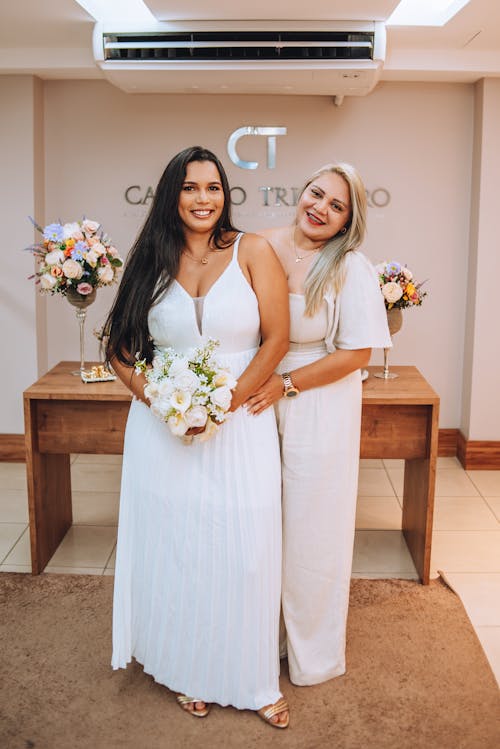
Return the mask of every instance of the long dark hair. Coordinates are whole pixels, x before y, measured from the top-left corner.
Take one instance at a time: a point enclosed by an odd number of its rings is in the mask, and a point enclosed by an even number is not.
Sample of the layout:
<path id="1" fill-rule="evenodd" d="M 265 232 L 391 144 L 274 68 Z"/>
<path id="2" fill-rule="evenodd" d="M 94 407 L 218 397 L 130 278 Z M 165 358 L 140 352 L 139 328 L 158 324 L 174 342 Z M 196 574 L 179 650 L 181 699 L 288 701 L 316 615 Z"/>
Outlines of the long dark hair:
<path id="1" fill-rule="evenodd" d="M 178 273 L 180 258 L 184 245 L 184 226 L 178 213 L 178 203 L 188 164 L 195 161 L 212 162 L 219 172 L 224 196 L 224 207 L 210 238 L 219 249 L 229 246 L 233 240 L 224 241 L 225 232 L 236 232 L 230 216 L 230 189 L 226 174 L 220 160 L 209 150 L 196 145 L 185 149 L 171 159 L 160 178 L 148 216 L 128 256 L 119 289 L 103 329 L 106 361 L 115 357 L 121 362 L 132 367 L 136 354 L 150 362 L 153 357 L 153 346 L 148 330 L 148 314 L 153 304 L 162 296 Z"/>

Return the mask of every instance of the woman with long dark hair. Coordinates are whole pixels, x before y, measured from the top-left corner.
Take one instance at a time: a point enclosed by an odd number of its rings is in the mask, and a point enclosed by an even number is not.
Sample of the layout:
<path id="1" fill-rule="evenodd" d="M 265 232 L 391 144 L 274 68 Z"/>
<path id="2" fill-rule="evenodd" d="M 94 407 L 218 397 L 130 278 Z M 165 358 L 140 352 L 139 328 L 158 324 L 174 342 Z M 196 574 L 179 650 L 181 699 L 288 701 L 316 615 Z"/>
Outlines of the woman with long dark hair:
<path id="1" fill-rule="evenodd" d="M 282 649 L 287 649 L 291 682 L 300 685 L 314 685 L 344 673 L 346 626 L 354 534 L 359 458 L 362 391 L 360 369 L 368 363 L 372 347 L 391 346 L 384 304 L 375 270 L 359 249 L 366 232 L 366 191 L 358 172 L 349 164 L 341 163 L 324 165 L 306 181 L 298 202 L 294 224 L 261 232 L 270 241 L 287 275 L 290 301 L 290 350 L 273 376 L 247 401 L 250 412 L 258 414 L 275 402 L 281 441 L 283 472 L 283 581 L 282 604 L 286 636 L 282 638 Z"/>
<path id="2" fill-rule="evenodd" d="M 107 355 L 119 377 L 134 393 L 125 435 L 113 611 L 113 668 L 125 667 L 133 656 L 155 680 L 174 691 L 182 708 L 198 718 L 206 716 L 211 702 L 257 711 L 266 722 L 281 729 L 288 725 L 288 707 L 279 690 L 278 633 L 281 555 L 279 440 L 272 410 L 255 418 L 240 406 L 267 380 L 288 347 L 288 312 L 286 279 L 270 245 L 259 236 L 238 233 L 231 223 L 229 186 L 222 166 L 212 151 L 192 146 L 174 157 L 163 172 L 148 216 L 128 258 L 119 290 L 106 325 Z M 237 377 L 228 419 L 209 440 L 184 443 L 153 415 L 144 391 L 146 375 L 133 372 L 137 356 L 151 364 L 155 350 L 170 347 L 185 355 L 211 338 L 220 341 L 215 357 Z"/>

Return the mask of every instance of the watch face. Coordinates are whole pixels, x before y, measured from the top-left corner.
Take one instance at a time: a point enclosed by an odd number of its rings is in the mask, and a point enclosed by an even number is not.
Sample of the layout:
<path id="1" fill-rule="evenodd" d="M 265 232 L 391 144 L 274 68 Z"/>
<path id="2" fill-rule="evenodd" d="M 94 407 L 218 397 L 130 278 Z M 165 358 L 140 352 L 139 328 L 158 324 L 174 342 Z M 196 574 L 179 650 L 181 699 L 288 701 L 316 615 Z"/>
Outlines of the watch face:
<path id="1" fill-rule="evenodd" d="M 292 398 L 297 396 L 299 391 L 294 388 L 291 388 L 285 392 L 285 396 L 288 398 Z"/>

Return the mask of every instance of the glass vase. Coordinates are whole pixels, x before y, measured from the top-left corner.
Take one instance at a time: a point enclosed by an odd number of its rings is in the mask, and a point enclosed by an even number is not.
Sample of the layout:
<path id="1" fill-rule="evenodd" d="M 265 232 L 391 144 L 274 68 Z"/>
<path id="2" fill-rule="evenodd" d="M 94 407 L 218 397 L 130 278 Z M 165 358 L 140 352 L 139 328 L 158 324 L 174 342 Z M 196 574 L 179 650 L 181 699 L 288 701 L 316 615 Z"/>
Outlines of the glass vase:
<path id="1" fill-rule="evenodd" d="M 85 370 L 85 357 L 84 353 L 85 331 L 86 309 L 95 301 L 96 295 L 95 287 L 90 294 L 84 295 L 80 294 L 76 288 L 67 288 L 66 297 L 69 303 L 76 308 L 76 317 L 79 324 L 80 342 L 80 369 L 72 372 L 73 375 L 82 377 L 82 375 Z"/>
<path id="2" fill-rule="evenodd" d="M 392 308 L 387 310 L 387 318 L 388 326 L 391 338 L 401 329 L 403 320 L 402 311 L 400 308 Z M 384 367 L 382 371 L 374 374 L 375 377 L 383 379 L 394 379 L 398 377 L 398 373 L 390 372 L 388 362 L 389 348 L 384 348 Z"/>

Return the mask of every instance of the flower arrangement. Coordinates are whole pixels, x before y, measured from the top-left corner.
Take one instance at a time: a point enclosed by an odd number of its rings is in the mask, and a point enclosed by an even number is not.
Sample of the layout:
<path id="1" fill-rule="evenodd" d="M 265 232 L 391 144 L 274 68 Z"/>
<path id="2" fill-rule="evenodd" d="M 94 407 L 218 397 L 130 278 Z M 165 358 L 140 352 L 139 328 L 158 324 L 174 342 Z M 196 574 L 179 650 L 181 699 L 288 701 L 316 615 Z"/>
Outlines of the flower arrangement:
<path id="1" fill-rule="evenodd" d="M 42 291 L 53 294 L 58 293 L 65 295 L 72 289 L 83 296 L 88 296 L 98 287 L 107 286 L 115 282 L 123 261 L 110 239 L 102 230 L 98 222 L 86 219 L 81 221 L 63 224 L 59 223 L 52 223 L 43 228 L 33 221 L 34 225 L 43 236 L 43 241 L 26 248 L 34 254 L 38 262 L 38 270 L 31 278 L 36 278 Z"/>
<path id="2" fill-rule="evenodd" d="M 389 310 L 395 308 L 403 309 L 412 306 L 420 306 L 427 292 L 422 292 L 421 288 L 424 282 L 416 283 L 410 270 L 406 267 L 395 261 L 385 261 L 375 266 L 378 275 L 380 287 L 384 298 L 386 309 Z"/>
<path id="3" fill-rule="evenodd" d="M 146 374 L 147 383 L 144 388 L 144 393 L 151 403 L 151 410 L 157 417 L 168 425 L 172 433 L 189 441 L 189 437 L 183 437 L 190 428 L 204 428 L 203 432 L 195 436 L 198 440 L 205 441 L 216 432 L 220 424 L 226 420 L 232 397 L 231 391 L 236 387 L 237 381 L 228 369 L 220 366 L 214 358 L 213 354 L 219 343 L 216 339 L 210 339 L 205 346 L 197 348 L 187 356 L 182 356 L 171 348 L 158 349 L 149 368 L 144 359 L 136 362 L 135 372 Z"/>

